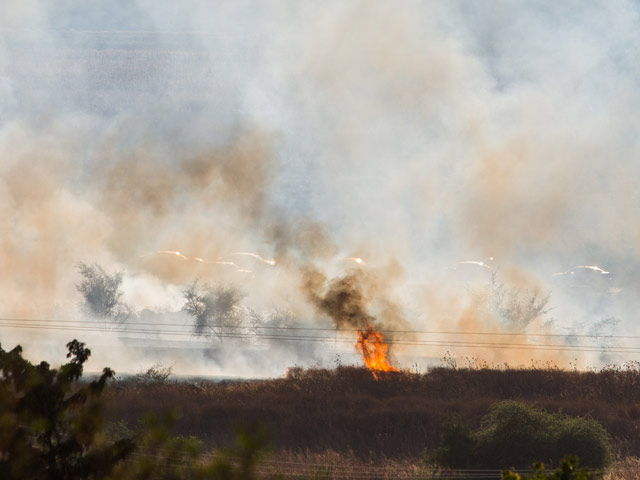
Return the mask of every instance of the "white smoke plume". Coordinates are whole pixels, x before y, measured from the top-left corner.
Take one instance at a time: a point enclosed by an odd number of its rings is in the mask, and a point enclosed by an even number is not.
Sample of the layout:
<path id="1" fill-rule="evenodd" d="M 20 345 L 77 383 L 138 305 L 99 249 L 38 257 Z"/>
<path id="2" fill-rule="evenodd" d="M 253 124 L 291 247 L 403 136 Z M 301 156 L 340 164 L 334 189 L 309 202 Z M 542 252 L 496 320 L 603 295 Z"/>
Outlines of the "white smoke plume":
<path id="1" fill-rule="evenodd" d="M 622 333 L 634 335 L 640 276 L 637 178 L 640 174 L 637 107 L 640 103 L 639 8 L 633 1 L 540 3 L 524 2 L 352 2 L 163 1 L 8 1 L 0 6 L 0 317 L 7 319 L 89 322 L 79 309 L 78 261 L 124 272 L 123 299 L 136 313 L 136 322 L 156 325 L 160 335 L 132 348 L 134 334 L 85 337 L 98 361 L 124 370 L 164 360 L 183 373 L 263 375 L 280 373 L 289 364 L 331 364 L 336 353 L 357 360 L 352 343 L 312 306 L 302 288 L 306 272 L 317 271 L 328 281 L 366 271 L 372 302 L 364 311 L 378 313 L 389 330 L 463 332 L 467 336 L 395 332 L 393 349 L 400 366 L 440 356 L 447 350 L 517 365 L 535 357 L 563 362 L 579 356 L 583 364 L 634 359 L 638 354 L 618 339 L 599 344 L 594 337 Z M 283 331 L 254 343 L 233 339 L 196 349 L 193 337 L 161 336 L 176 323 L 188 328 L 191 319 L 181 310 L 184 290 L 196 280 L 240 289 L 248 323 L 329 329 Z M 21 342 L 36 352 L 63 351 L 65 343 L 45 328 L 22 329 L 7 321 L 0 329 L 1 343 Z M 480 336 L 476 333 L 544 333 L 557 336 Z M 82 331 L 60 330 L 60 338 L 82 337 Z M 571 352 L 565 346 L 588 345 Z"/>

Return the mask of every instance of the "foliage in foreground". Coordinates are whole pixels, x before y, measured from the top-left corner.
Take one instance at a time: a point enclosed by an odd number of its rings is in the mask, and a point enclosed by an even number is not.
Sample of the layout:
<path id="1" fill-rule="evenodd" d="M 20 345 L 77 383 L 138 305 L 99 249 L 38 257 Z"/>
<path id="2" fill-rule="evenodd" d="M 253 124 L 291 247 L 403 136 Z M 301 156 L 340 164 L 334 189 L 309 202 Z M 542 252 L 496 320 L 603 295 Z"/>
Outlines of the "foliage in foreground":
<path id="1" fill-rule="evenodd" d="M 101 408 L 98 399 L 108 381 L 115 373 L 106 367 L 98 379 L 81 388 L 75 384 L 83 373 L 83 365 L 92 353 L 80 342 L 74 340 L 67 345 L 70 362 L 54 370 L 45 362 L 35 365 L 22 358 L 22 350 L 19 346 L 8 352 L 0 348 L 0 445 L 0 479 L 58 479 L 101 478 L 110 473 L 117 463 L 131 455 L 134 445 L 131 439 L 124 438 L 112 443 L 98 444 L 97 440 L 102 428 Z"/>
<path id="2" fill-rule="evenodd" d="M 22 357 L 22 350 L 19 346 L 8 352 L 0 348 L 0 478 L 10 480 L 79 480 L 86 479 L 123 480 L 252 479 L 258 463 L 266 451 L 266 434 L 263 428 L 256 426 L 240 431 L 233 446 L 221 450 L 213 457 L 202 455 L 200 441 L 192 437 L 174 437 L 169 432 L 174 417 L 169 412 L 157 417 L 150 416 L 138 431 L 132 432 L 123 426 L 118 434 L 109 433 L 104 427 L 100 397 L 109 379 L 113 378 L 114 372 L 106 367 L 99 379 L 81 385 L 78 381 L 82 375 L 84 365 L 92 352 L 81 343 L 75 340 L 67 344 L 69 362 L 54 370 L 45 361 L 35 366 Z M 114 441 L 107 437 L 117 437 Z"/>
<path id="3" fill-rule="evenodd" d="M 136 437 L 137 450 L 132 461 L 119 463 L 108 480 L 249 480 L 257 478 L 255 473 L 259 464 L 264 458 L 268 449 L 266 430 L 260 425 L 252 425 L 238 430 L 235 442 L 230 446 L 219 450 L 213 455 L 205 455 L 202 450 L 202 444 L 196 437 L 172 436 L 170 430 L 174 417 L 173 412 L 166 412 L 161 417 L 149 416 L 145 420 L 142 428 Z M 274 475 L 264 475 L 259 478 L 279 478 Z"/>
<path id="4" fill-rule="evenodd" d="M 516 473 L 509 471 L 502 471 L 501 480 L 598 480 L 603 478 L 601 473 L 596 472 L 592 472 L 587 469 L 578 470 L 578 458 L 574 456 L 569 456 L 562 459 L 561 467 L 557 469 L 552 473 L 546 473 L 544 464 L 541 463 L 535 464 L 531 476 L 522 477 Z"/>
<path id="5" fill-rule="evenodd" d="M 612 455 L 608 434 L 600 424 L 591 418 L 573 417 L 559 413 L 551 414 L 539 408 L 513 401 L 504 401 L 493 406 L 487 415 L 483 418 L 479 429 L 473 433 L 466 425 L 453 423 L 443 426 L 441 447 L 436 451 L 436 462 L 454 468 L 492 468 L 510 466 L 521 467 L 541 461 L 556 464 L 566 455 L 576 455 L 587 460 L 589 467 L 602 468 L 611 463 Z"/>

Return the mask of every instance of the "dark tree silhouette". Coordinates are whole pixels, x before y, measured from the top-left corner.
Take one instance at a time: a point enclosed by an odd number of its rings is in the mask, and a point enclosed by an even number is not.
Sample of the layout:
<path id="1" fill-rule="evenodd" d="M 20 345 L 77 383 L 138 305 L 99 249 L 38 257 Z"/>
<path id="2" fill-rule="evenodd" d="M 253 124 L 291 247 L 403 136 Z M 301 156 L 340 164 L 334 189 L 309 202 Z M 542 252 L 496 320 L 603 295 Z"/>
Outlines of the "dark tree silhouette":
<path id="1" fill-rule="evenodd" d="M 134 442 L 128 437 L 112 443 L 101 443 L 96 440 L 102 427 L 99 397 L 109 379 L 113 378 L 114 372 L 106 367 L 98 379 L 80 387 L 77 383 L 83 372 L 83 365 L 92 353 L 82 343 L 74 340 L 67 344 L 69 362 L 58 369 L 52 369 L 45 361 L 35 366 L 22 357 L 22 350 L 20 345 L 8 352 L 0 348 L 0 478 L 9 479 L 67 480 L 90 478 L 100 479 L 108 476 L 119 462 L 128 457 L 134 451 Z"/>

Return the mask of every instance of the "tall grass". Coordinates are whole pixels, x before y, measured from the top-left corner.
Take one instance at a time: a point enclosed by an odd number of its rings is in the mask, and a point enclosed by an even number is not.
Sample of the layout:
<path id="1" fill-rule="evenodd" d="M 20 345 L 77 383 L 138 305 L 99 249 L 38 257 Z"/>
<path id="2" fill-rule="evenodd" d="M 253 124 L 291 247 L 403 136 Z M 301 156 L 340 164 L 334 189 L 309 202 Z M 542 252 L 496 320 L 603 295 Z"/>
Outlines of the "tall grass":
<path id="1" fill-rule="evenodd" d="M 295 452 L 321 453 L 326 451 L 349 452 L 361 459 L 389 458 L 400 459 L 420 457 L 438 448 L 441 424 L 455 420 L 477 429 L 481 419 L 496 402 L 511 399 L 540 407 L 549 412 L 561 412 L 573 416 L 590 416 L 602 424 L 612 437 L 615 452 L 620 455 L 640 456 L 640 374 L 636 365 L 618 368 L 610 367 L 597 371 L 567 371 L 552 367 L 542 369 L 436 368 L 422 374 L 407 372 L 381 374 L 377 381 L 365 368 L 341 367 L 334 369 L 291 369 L 286 377 L 275 379 L 216 383 L 210 382 L 170 382 L 161 384 L 116 382 L 106 394 L 108 419 L 134 425 L 144 414 L 174 408 L 180 413 L 174 427 L 176 434 L 197 436 L 209 447 L 222 446 L 232 441 L 235 426 L 259 421 L 267 425 L 274 448 Z"/>

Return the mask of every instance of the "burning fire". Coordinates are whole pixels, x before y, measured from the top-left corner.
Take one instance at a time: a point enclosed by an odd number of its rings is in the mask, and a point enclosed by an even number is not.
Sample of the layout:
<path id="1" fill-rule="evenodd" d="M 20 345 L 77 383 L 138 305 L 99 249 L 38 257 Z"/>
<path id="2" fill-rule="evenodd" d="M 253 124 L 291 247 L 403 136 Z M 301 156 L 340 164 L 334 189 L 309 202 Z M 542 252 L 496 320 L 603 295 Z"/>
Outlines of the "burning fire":
<path id="1" fill-rule="evenodd" d="M 389 363 L 388 356 L 388 345 L 384 342 L 382 333 L 375 330 L 370 325 L 364 330 L 358 331 L 358 339 L 356 347 L 362 355 L 365 364 L 372 372 L 377 379 L 377 372 L 384 371 L 390 371 L 397 372 L 398 370 Z"/>

